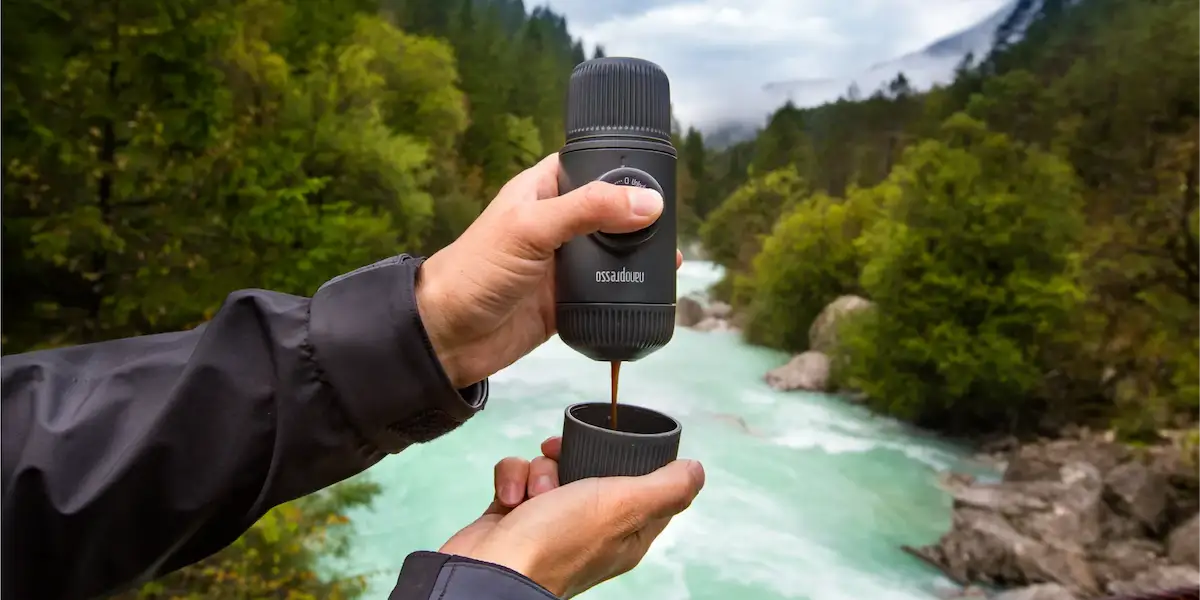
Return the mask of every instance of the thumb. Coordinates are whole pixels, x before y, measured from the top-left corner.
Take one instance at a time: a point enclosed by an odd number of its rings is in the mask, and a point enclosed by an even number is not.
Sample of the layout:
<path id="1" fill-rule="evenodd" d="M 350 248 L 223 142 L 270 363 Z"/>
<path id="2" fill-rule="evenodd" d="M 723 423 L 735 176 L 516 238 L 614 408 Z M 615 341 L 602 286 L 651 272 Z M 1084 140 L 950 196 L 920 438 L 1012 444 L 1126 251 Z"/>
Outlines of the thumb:
<path id="1" fill-rule="evenodd" d="M 705 482 L 705 471 L 699 462 L 692 460 L 677 460 L 647 475 L 628 479 L 623 491 L 625 501 L 620 504 L 630 508 L 635 514 L 629 516 L 640 524 L 659 519 L 668 519 L 687 509 L 703 487 Z"/>
<path id="2" fill-rule="evenodd" d="M 564 195 L 535 202 L 524 205 L 530 213 L 527 221 L 530 225 L 523 233 L 543 251 L 552 251 L 574 237 L 601 231 L 609 233 L 622 233 L 635 231 L 651 225 L 663 212 L 663 200 L 660 194 L 652 189 L 627 186 L 621 186 L 600 182 L 591 182 Z"/>

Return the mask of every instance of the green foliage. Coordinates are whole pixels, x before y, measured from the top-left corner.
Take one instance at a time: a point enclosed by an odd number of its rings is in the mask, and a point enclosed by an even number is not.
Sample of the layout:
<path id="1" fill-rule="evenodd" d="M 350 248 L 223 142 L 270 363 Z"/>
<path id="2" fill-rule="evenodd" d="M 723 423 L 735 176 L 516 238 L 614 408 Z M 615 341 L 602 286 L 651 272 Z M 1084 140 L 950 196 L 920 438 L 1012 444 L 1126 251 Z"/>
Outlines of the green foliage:
<path id="1" fill-rule="evenodd" d="M 764 174 L 749 181 L 739 188 L 710 215 L 700 230 L 700 236 L 713 261 L 730 268 L 748 267 L 761 246 L 761 238 L 770 232 L 778 216 L 807 193 L 807 185 L 794 168 L 785 168 Z"/>
<path id="2" fill-rule="evenodd" d="M 805 131 L 804 113 L 789 102 L 773 114 L 766 129 L 756 138 L 753 162 L 751 166 L 753 172 L 765 173 L 789 167 L 796 169 L 798 173 L 808 173 L 812 161 L 811 150 Z"/>
<path id="3" fill-rule="evenodd" d="M 310 294 L 320 283 L 347 269 L 421 243 L 430 227 L 435 205 L 425 189 L 434 175 L 431 154 L 451 144 L 466 123 L 450 50 L 441 42 L 411 37 L 370 15 L 358 15 L 339 46 L 311 48 L 302 69 L 293 68 L 272 44 L 289 29 L 287 5 L 275 0 L 253 0 L 231 6 L 216 5 L 145 24 L 133 6 L 118 13 L 89 10 L 92 20 L 117 26 L 112 37 L 87 30 L 70 31 L 92 50 L 77 53 L 57 72 L 23 67 L 5 81 L 5 241 L 14 251 L 7 255 L 5 282 L 20 290 L 15 302 L 6 302 L 6 342 L 18 348 L 188 327 L 207 318 L 230 290 L 249 285 Z M 23 32 L 15 43 L 40 44 L 49 30 Z M 159 64 L 169 54 L 178 64 Z"/>
<path id="4" fill-rule="evenodd" d="M 876 190 L 852 190 L 847 200 L 836 199 L 820 193 L 800 203 L 781 218 L 755 258 L 751 277 L 744 283 L 737 296 L 749 299 L 745 312 L 747 319 L 745 332 L 748 340 L 757 344 L 798 352 L 808 350 L 809 326 L 827 304 L 843 294 L 858 292 L 858 276 L 862 261 L 854 242 L 873 219 L 880 203 Z"/>
<path id="5" fill-rule="evenodd" d="M 208 319 L 232 290 L 255 287 L 308 295 L 329 278 L 396 252 L 431 253 L 458 237 L 507 179 L 562 141 L 561 106 L 570 69 L 584 58 L 582 46 L 568 35 L 564 19 L 543 8 L 527 15 L 521 0 L 305 0 L 133 0 L 97 4 L 80 0 L 15 0 L 5 4 L 3 26 L 3 140 L 3 345 L 7 353 L 192 327 Z M 141 598 L 342 598 L 356 595 L 362 582 L 314 572 L 317 556 L 340 553 L 344 509 L 369 501 L 371 487 L 349 482 L 274 509 L 238 541 L 211 558 L 143 587 Z"/>
<path id="6" fill-rule="evenodd" d="M 846 380 L 869 395 L 875 408 L 919 423 L 960 428 L 989 428 L 997 418 L 1009 424 L 1025 416 L 1026 404 L 1047 368 L 1042 362 L 1045 350 L 1052 348 L 1084 294 L 1077 282 L 1076 242 L 1081 229 L 1078 186 L 1069 165 L 1049 154 L 1029 149 L 961 114 L 946 122 L 942 140 L 929 140 L 911 149 L 883 186 L 884 214 L 859 242 L 867 261 L 862 272 L 861 285 L 877 306 L 845 339 Z"/>
<path id="7" fill-rule="evenodd" d="M 993 427 L 1008 429 L 1019 416 L 1027 426 L 1051 429 L 1071 421 L 1114 426 L 1130 439 L 1151 434 L 1161 427 L 1200 418 L 1200 355 L 1200 210 L 1200 123 L 1200 5 L 1188 0 L 1021 1 L 1006 28 L 1031 21 L 1018 42 L 1002 41 L 990 56 L 965 58 L 950 84 L 917 94 L 902 76 L 866 97 L 856 89 L 837 101 L 810 108 L 781 107 L 757 139 L 706 156 L 707 187 L 728 205 L 708 213 L 705 241 L 729 270 L 716 291 L 750 311 L 750 339 L 800 349 L 809 322 L 808 289 L 826 289 L 830 280 L 802 262 L 811 261 L 803 241 L 790 255 L 772 243 L 753 261 L 763 229 L 729 217 L 747 200 L 735 193 L 758 168 L 789 164 L 813 189 L 833 197 L 851 197 L 857 187 L 888 198 L 908 198 L 914 191 L 899 184 L 916 177 L 911 166 L 897 167 L 902 157 L 941 164 L 940 181 L 954 187 L 928 190 L 931 198 L 996 196 L 1004 160 L 1043 165 L 1043 182 L 1052 182 L 1049 154 L 1063 160 L 1076 179 L 1084 228 L 1069 243 L 1056 240 L 1044 250 L 1031 243 L 1012 256 L 1032 269 L 1059 269 L 1047 256 L 1072 256 L 1063 273 L 1078 271 L 1078 281 L 1056 290 L 1050 279 L 1002 302 L 1033 302 L 1037 311 L 1061 312 L 1058 300 L 1087 292 L 1066 321 L 1051 319 L 1057 329 L 1054 343 L 1033 340 L 1027 333 L 977 331 L 979 323 L 992 322 L 999 306 L 963 295 L 980 281 L 969 244 L 960 263 L 939 262 L 943 272 L 917 261 L 916 239 L 932 240 L 912 218 L 927 211 L 911 203 L 912 213 L 892 215 L 893 224 L 862 247 L 862 256 L 874 264 L 859 279 L 866 291 L 909 288 L 906 301 L 919 308 L 927 330 L 886 329 L 884 309 L 853 324 L 864 346 L 874 334 L 895 340 L 924 338 L 868 379 L 913 382 L 886 388 L 911 390 L 898 398 L 879 398 L 875 401 L 928 422 L 981 424 L 995 403 L 959 401 L 981 381 L 1004 381 L 983 396 L 1011 395 L 1012 410 L 994 419 Z M 960 112 L 1006 136 L 1011 152 L 964 151 L 963 141 L 965 121 Z M 938 213 L 936 219 L 959 232 L 980 215 L 970 202 Z M 1010 205 L 986 214 L 1003 232 L 1031 217 Z M 941 354 L 965 339 L 978 340 L 978 352 L 964 354 L 952 370 Z M 1008 282 L 990 282 L 977 289 L 1009 290 L 1025 271 L 1001 264 Z M 1038 191 L 1014 179 L 1013 190 L 1038 204 Z M 820 231 L 819 217 L 785 214 Z M 931 272 L 946 280 L 923 281 Z"/>
<path id="8" fill-rule="evenodd" d="M 354 507 L 368 505 L 380 490 L 376 484 L 360 480 L 353 480 L 272 509 L 233 544 L 216 554 L 114 598 L 118 600 L 198 600 L 204 598 L 286 598 L 290 600 L 346 600 L 361 597 L 366 588 L 366 574 L 330 578 L 315 572 L 314 567 L 322 557 L 343 557 L 349 549 L 347 527 L 351 521 L 343 514 Z"/>
<path id="9" fill-rule="evenodd" d="M 563 142 L 562 106 L 571 69 L 585 59 L 581 45 L 569 36 L 564 18 L 542 7 L 535 8 L 527 15 L 522 0 L 382 0 L 383 7 L 404 30 L 438 37 L 449 41 L 457 55 L 462 88 L 470 105 L 470 125 L 456 147 L 465 163 L 478 168 L 479 182 L 488 198 L 495 193 L 508 179 L 558 147 Z"/>

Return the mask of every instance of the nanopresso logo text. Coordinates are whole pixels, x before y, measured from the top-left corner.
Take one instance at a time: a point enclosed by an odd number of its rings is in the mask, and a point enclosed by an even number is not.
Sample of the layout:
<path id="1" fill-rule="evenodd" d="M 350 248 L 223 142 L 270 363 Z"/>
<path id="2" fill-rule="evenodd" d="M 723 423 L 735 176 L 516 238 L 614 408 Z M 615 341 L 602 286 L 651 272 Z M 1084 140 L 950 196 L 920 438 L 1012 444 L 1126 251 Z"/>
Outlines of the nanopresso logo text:
<path id="1" fill-rule="evenodd" d="M 619 271 L 596 271 L 596 283 L 643 283 L 645 279 L 645 272 L 631 271 L 623 268 Z"/>

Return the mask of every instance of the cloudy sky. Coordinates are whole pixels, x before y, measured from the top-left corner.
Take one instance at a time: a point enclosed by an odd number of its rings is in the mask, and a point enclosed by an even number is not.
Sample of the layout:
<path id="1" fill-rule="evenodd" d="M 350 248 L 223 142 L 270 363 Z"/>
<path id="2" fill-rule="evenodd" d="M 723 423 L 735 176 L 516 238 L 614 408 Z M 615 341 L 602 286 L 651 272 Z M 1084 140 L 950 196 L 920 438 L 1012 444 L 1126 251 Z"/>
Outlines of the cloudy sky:
<path id="1" fill-rule="evenodd" d="M 609 55 L 638 56 L 659 63 L 670 76 L 676 117 L 684 124 L 709 125 L 728 120 L 756 120 L 785 99 L 762 90 L 765 83 L 803 79 L 832 79 L 840 83 L 875 64 L 913 52 L 940 38 L 976 24 L 1006 4 L 1006 0 L 527 0 L 527 5 L 547 5 L 566 17 L 572 34 L 583 39 L 588 48 L 601 43 Z"/>

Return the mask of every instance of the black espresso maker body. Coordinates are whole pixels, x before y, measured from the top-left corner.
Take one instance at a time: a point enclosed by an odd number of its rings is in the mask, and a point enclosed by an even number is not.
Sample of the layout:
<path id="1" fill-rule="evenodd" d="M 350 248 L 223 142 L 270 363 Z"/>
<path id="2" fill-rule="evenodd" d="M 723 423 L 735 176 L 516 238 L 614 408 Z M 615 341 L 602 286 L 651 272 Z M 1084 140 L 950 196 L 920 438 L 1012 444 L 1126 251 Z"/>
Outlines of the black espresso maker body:
<path id="1" fill-rule="evenodd" d="M 669 83 L 663 70 L 653 63 L 635 58 L 605 57 L 580 63 L 572 74 L 567 98 L 566 143 L 560 151 L 559 193 L 563 194 L 597 180 L 619 185 L 651 188 L 662 194 L 665 209 L 655 223 L 639 231 L 617 234 L 599 232 L 571 239 L 558 250 L 556 258 L 557 330 L 564 344 L 597 361 L 637 361 L 667 344 L 673 336 L 675 320 L 677 229 L 676 190 L 676 151 L 671 142 L 671 113 Z"/>

